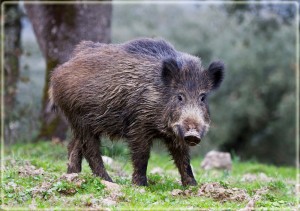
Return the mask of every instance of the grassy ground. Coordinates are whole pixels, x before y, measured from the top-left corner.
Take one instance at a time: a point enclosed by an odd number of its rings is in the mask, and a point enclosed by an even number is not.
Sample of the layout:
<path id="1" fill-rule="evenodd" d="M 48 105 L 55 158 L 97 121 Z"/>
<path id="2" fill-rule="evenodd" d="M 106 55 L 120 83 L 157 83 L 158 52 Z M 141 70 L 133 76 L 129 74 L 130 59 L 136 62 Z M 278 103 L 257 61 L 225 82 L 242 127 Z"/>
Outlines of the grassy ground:
<path id="1" fill-rule="evenodd" d="M 228 209 L 236 210 L 247 207 L 264 208 L 268 210 L 281 209 L 296 209 L 295 186 L 296 168 L 270 166 L 252 162 L 240 162 L 234 158 L 232 171 L 205 171 L 200 168 L 201 158 L 195 158 L 191 160 L 199 186 L 186 188 L 180 185 L 178 173 L 168 155 L 161 153 L 152 153 L 149 163 L 148 173 L 149 187 L 132 187 L 130 174 L 132 170 L 127 151 L 117 146 L 112 150 L 103 150 L 108 155 L 115 154 L 113 163 L 106 165 L 109 173 L 117 185 L 106 184 L 98 178 L 93 176 L 86 162 L 83 163 L 83 172 L 78 175 L 63 175 L 66 171 L 67 156 L 66 147 L 61 145 L 48 142 L 42 142 L 35 144 L 15 145 L 5 149 L 3 176 L 1 186 L 2 197 L 1 202 L 1 208 L 8 209 L 31 209 L 50 208 L 57 210 L 77 208 L 90 209 L 109 208 L 113 210 L 128 209 L 142 209 L 147 208 L 151 210 L 164 209 L 197 209 L 201 208 Z M 155 169 L 158 173 L 149 173 Z"/>

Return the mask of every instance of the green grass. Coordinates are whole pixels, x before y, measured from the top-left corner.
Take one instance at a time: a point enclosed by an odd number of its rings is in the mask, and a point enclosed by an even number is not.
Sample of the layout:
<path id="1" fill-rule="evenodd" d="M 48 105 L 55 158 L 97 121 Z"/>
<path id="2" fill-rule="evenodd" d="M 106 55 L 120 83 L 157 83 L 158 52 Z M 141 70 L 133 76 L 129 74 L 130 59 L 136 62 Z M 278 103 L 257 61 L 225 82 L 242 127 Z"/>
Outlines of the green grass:
<path id="1" fill-rule="evenodd" d="M 198 186 L 185 188 L 181 186 L 178 172 L 170 158 L 166 153 L 159 153 L 152 152 L 148 169 L 148 187 L 136 187 L 131 184 L 131 176 L 132 169 L 127 150 L 123 150 L 124 146 L 118 144 L 109 149 L 103 149 L 104 153 L 113 157 L 115 165 L 107 166 L 108 172 L 121 189 L 116 193 L 109 192 L 102 183 L 100 178 L 94 177 L 85 161 L 83 163 L 83 170 L 74 181 L 69 181 L 60 177 L 66 172 L 67 154 L 66 147 L 48 142 L 40 142 L 36 144 L 19 144 L 5 148 L 5 155 L 3 161 L 5 167 L 1 185 L 2 198 L 0 207 L 6 209 L 52 208 L 56 210 L 81 208 L 85 209 L 89 208 L 98 209 L 102 207 L 108 207 L 114 210 L 142 209 L 146 208 L 151 210 L 180 209 L 184 210 L 188 208 L 193 209 L 205 208 L 222 209 L 237 209 L 244 208 L 250 199 L 239 201 L 227 199 L 223 200 L 207 195 L 198 196 L 198 192 L 202 185 L 216 182 L 226 190 L 233 190 L 237 188 L 245 190 L 249 197 L 253 197 L 258 189 L 267 189 L 267 193 L 261 195 L 255 204 L 255 208 L 263 208 L 267 210 L 282 209 L 295 209 L 296 203 L 295 191 L 296 169 L 291 167 L 279 167 L 252 162 L 241 162 L 234 158 L 232 172 L 216 170 L 205 171 L 200 168 L 201 158 L 193 158 L 192 163 Z M 264 173 L 271 181 L 264 181 L 257 179 L 251 182 L 242 181 L 243 175 L 254 174 Z M 32 165 L 36 168 L 31 175 L 24 175 L 24 168 Z M 151 170 L 156 167 L 163 169 L 164 174 L 150 174 Z M 188 194 L 171 195 L 173 189 L 188 191 Z M 113 204 L 102 204 L 104 199 L 112 200 Z"/>

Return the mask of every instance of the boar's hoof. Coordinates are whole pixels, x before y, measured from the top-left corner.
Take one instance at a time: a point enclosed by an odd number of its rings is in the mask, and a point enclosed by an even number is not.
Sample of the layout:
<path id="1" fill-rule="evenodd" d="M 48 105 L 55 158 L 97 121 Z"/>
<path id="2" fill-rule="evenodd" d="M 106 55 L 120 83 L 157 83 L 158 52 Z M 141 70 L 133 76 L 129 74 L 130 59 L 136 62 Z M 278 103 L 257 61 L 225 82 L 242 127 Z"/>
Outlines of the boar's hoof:
<path id="1" fill-rule="evenodd" d="M 98 173 L 94 173 L 94 175 L 100 177 L 100 178 L 109 182 L 112 182 L 113 184 L 113 181 L 110 176 L 106 173 L 102 174 Z"/>
<path id="2" fill-rule="evenodd" d="M 132 182 L 134 185 L 141 186 L 145 186 L 149 185 L 147 183 L 147 177 L 145 176 L 133 176 Z"/>
<path id="3" fill-rule="evenodd" d="M 109 176 L 104 178 L 103 179 L 109 182 L 115 183 L 114 182 Z"/>
<path id="4" fill-rule="evenodd" d="M 191 178 L 190 179 L 184 180 L 182 181 L 182 185 L 185 186 L 197 186 L 197 183 L 195 179 Z"/>

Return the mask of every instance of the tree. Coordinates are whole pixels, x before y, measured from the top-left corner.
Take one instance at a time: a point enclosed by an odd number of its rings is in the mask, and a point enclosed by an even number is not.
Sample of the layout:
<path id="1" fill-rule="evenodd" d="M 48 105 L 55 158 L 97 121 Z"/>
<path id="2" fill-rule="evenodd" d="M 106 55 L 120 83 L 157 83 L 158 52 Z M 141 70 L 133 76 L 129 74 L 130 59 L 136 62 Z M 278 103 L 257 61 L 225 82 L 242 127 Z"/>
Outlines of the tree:
<path id="1" fill-rule="evenodd" d="M 21 21 L 20 21 L 22 14 L 17 4 L 5 4 L 4 7 L 4 53 L 4 70 L 5 80 L 4 84 L 5 88 L 4 99 L 5 117 L 4 115 L 5 123 L 5 130 L 4 134 L 6 143 L 11 143 L 11 132 L 10 123 L 13 121 L 14 117 L 12 114 L 13 109 L 15 106 L 17 87 L 17 83 L 19 79 L 19 57 L 21 53 L 20 41 L 21 31 Z"/>
<path id="2" fill-rule="evenodd" d="M 67 61 L 75 46 L 82 40 L 89 40 L 97 42 L 109 43 L 111 40 L 111 21 L 112 7 L 110 3 L 103 3 L 99 2 L 99 4 L 89 4 L 85 3 L 75 4 L 53 4 L 49 5 L 43 4 L 26 4 L 25 6 L 28 16 L 31 21 L 41 50 L 46 60 L 46 73 L 45 84 L 43 92 L 41 119 L 41 128 L 37 138 L 50 140 L 53 136 L 61 140 L 65 139 L 68 127 L 66 121 L 62 115 L 51 112 L 48 95 L 49 81 L 51 73 L 57 65 L 61 64 Z"/>

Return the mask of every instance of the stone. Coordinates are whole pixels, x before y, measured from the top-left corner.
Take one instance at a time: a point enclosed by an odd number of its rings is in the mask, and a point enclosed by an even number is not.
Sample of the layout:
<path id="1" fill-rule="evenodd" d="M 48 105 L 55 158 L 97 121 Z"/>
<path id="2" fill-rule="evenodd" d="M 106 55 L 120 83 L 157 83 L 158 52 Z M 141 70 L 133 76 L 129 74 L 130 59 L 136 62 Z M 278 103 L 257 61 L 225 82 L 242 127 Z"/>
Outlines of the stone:
<path id="1" fill-rule="evenodd" d="M 205 170 L 216 169 L 231 170 L 232 168 L 232 161 L 230 153 L 221 152 L 215 151 L 209 151 L 211 152 L 207 153 L 204 159 L 201 164 L 201 167 Z"/>
<path id="2" fill-rule="evenodd" d="M 108 165 L 112 165 L 114 161 L 113 159 L 107 156 L 102 156 L 102 161 L 103 159 L 104 164 Z"/>

